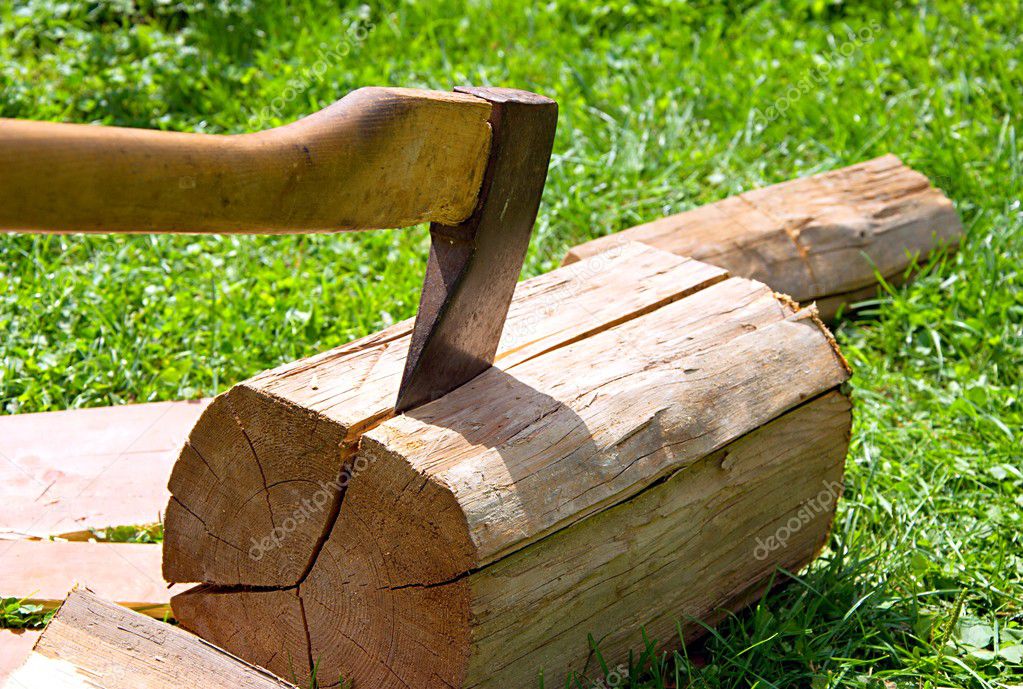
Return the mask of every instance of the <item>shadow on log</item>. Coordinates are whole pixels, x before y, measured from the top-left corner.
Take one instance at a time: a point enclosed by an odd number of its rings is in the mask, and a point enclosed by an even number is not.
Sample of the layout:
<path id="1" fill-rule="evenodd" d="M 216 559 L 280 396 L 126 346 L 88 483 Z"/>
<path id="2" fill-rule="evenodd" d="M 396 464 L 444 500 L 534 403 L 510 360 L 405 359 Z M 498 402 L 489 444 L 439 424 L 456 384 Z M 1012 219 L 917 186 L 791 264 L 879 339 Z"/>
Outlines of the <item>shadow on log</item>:
<path id="1" fill-rule="evenodd" d="M 344 679 L 372 687 L 532 687 L 541 671 L 550 686 L 582 668 L 589 654 L 587 632 L 596 636 L 609 663 L 624 659 L 640 626 L 659 639 L 671 638 L 680 615 L 713 621 L 759 594 L 777 565 L 797 569 L 814 557 L 826 538 L 840 488 L 850 420 L 850 404 L 839 388 L 849 375 L 845 362 L 813 310 L 801 310 L 759 282 L 727 277 L 719 268 L 628 243 L 601 256 L 522 283 L 513 305 L 496 367 L 434 402 L 393 418 L 386 407 L 397 390 L 408 327 L 405 323 L 352 345 L 262 374 L 214 400 L 193 432 L 172 477 L 163 566 L 169 580 L 204 582 L 171 602 L 181 624 L 246 659 L 284 675 L 303 657 L 323 687 Z M 314 509 L 322 482 L 339 478 L 327 508 Z M 703 628 L 691 624 L 684 633 L 695 637 Z"/>

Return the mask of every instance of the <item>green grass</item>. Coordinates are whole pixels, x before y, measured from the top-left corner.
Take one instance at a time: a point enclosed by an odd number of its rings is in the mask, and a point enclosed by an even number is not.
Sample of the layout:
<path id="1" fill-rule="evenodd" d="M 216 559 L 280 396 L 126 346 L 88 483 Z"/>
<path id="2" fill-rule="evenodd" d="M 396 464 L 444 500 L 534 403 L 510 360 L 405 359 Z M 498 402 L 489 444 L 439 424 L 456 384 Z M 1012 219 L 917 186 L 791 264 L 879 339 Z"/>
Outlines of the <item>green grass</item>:
<path id="1" fill-rule="evenodd" d="M 115 526 L 91 531 L 91 539 L 100 542 L 137 543 L 158 544 L 163 542 L 163 524 L 158 524 L 136 526 L 130 525 Z"/>
<path id="2" fill-rule="evenodd" d="M 42 605 L 29 603 L 22 599 L 0 597 L 0 627 L 15 629 L 31 629 L 44 627 L 52 616 L 53 611 L 46 611 Z"/>
<path id="3" fill-rule="evenodd" d="M 324 2 L 13 2 L 0 2 L 0 115 L 213 132 L 240 132 L 295 119 L 364 84 L 442 87 L 463 83 L 511 85 L 543 92 L 560 101 L 561 117 L 551 172 L 525 274 L 551 270 L 572 244 L 745 190 L 892 152 L 936 181 L 956 203 L 969 232 L 960 253 L 932 264 L 911 286 L 887 291 L 837 333 L 854 370 L 855 425 L 845 493 L 826 554 L 804 572 L 776 575 L 794 582 L 718 628 L 700 653 L 707 664 L 645 652 L 640 629 L 628 686 L 996 687 L 1023 683 L 1023 518 L 1023 223 L 1020 128 L 1023 99 L 1023 10 L 1020 3 L 900 2 L 590 2 L 557 0 L 536 6 L 502 0 L 467 6 L 453 0 L 389 2 L 368 7 Z M 427 246 L 424 231 L 336 237 L 0 237 L 0 400 L 6 413 L 209 395 L 261 369 L 327 348 L 413 314 Z M 347 40 L 346 58 L 324 61 L 319 55 Z M 285 92 L 292 96 L 273 112 L 266 107 Z"/>

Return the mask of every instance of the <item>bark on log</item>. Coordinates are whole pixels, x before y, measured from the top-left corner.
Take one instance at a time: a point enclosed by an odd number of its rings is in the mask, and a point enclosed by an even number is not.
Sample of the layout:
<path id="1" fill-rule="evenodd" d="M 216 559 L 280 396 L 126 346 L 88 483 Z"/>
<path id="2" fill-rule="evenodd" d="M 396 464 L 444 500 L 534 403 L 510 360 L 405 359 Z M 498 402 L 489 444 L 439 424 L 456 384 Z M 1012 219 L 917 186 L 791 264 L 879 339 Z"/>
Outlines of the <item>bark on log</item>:
<path id="1" fill-rule="evenodd" d="M 168 624 L 143 616 L 101 598 L 85 589 L 70 593 L 22 666 L 13 672 L 4 686 L 10 689 L 82 689 L 86 687 L 102 687 L 106 689 L 179 689 L 183 687 L 199 687 L 206 689 L 296 689 L 292 685 L 217 648 L 199 638 Z"/>
<path id="2" fill-rule="evenodd" d="M 963 234 L 962 224 L 951 202 L 921 174 L 902 164 L 896 156 L 887 155 L 860 164 L 755 190 L 581 244 L 569 250 L 563 262 L 567 265 L 602 252 L 622 241 L 638 241 L 676 254 L 692 257 L 727 269 L 733 275 L 758 280 L 804 304 L 816 301 L 821 317 L 830 321 L 841 307 L 875 295 L 878 285 L 877 272 L 891 283 L 900 284 L 908 268 L 941 246 L 956 247 Z"/>
<path id="3" fill-rule="evenodd" d="M 533 687 L 541 669 L 548 687 L 562 684 L 567 672 L 580 670 L 588 655 L 587 633 L 592 632 L 609 662 L 622 660 L 640 627 L 666 641 L 680 616 L 713 621 L 759 594 L 776 566 L 798 568 L 812 558 L 825 540 L 841 482 L 850 421 L 849 402 L 839 390 L 849 373 L 833 341 L 812 310 L 801 310 L 760 283 L 732 278 L 705 264 L 630 244 L 603 256 L 523 283 L 512 308 L 498 365 L 441 399 L 391 419 L 386 411 L 397 389 L 408 329 L 404 324 L 347 347 L 262 374 L 214 401 L 198 423 L 175 469 L 166 532 L 165 574 L 173 581 L 205 582 L 171 601 L 176 617 L 186 627 L 251 661 L 282 674 L 287 659 L 304 655 L 323 687 L 350 678 L 357 687 Z M 315 493 L 341 473 L 347 478 L 319 511 Z M 703 627 L 687 625 L 684 633 L 695 637 Z"/>

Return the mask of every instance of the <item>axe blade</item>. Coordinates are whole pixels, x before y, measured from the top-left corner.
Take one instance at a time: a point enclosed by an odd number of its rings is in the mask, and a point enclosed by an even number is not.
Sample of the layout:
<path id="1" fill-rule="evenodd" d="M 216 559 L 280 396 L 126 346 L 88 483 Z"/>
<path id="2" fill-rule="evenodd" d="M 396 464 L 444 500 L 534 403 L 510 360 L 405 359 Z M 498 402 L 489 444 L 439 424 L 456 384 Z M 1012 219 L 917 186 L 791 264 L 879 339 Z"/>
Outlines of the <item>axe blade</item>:
<path id="1" fill-rule="evenodd" d="M 457 226 L 431 224 L 431 249 L 412 338 L 395 409 L 399 413 L 436 399 L 474 378 L 493 364 L 509 306 L 520 274 L 545 183 L 557 120 L 557 102 L 533 93 L 513 89 L 478 87 L 459 87 L 454 90 L 486 100 L 492 104 L 490 119 L 493 140 L 476 210 L 467 220 Z"/>

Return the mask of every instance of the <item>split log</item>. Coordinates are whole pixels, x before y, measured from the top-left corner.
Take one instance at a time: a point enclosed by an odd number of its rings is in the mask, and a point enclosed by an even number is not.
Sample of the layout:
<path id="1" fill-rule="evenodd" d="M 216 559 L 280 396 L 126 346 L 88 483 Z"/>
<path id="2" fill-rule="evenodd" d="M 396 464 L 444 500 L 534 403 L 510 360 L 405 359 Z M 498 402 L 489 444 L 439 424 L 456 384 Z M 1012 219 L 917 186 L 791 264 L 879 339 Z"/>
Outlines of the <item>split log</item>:
<path id="1" fill-rule="evenodd" d="M 295 689 L 292 685 L 257 667 L 253 666 L 178 628 L 140 615 L 103 599 L 88 591 L 78 590 L 70 594 L 37 642 L 24 664 L 13 673 L 5 686 L 11 689 L 80 689 L 84 687 L 103 687 L 107 689 L 179 689 L 183 687 L 201 687 L 205 689 Z"/>
<path id="2" fill-rule="evenodd" d="M 92 530 L 116 526 L 137 526 L 158 523 L 169 496 L 165 483 L 183 442 L 209 400 L 192 400 L 0 416 L 0 455 L 9 461 L 0 462 L 0 537 L 41 538 L 52 536 L 75 540 L 86 540 L 93 537 Z M 60 592 L 61 600 L 68 588 Z"/>
<path id="3" fill-rule="evenodd" d="M 259 374 L 218 397 L 204 412 L 188 439 L 169 481 L 172 497 L 166 511 L 164 575 L 168 581 L 254 586 L 294 585 L 307 575 L 312 557 L 334 521 L 357 444 L 362 433 L 392 415 L 413 323 L 409 320 L 339 348 Z M 634 244 L 626 244 L 585 266 L 563 268 L 518 284 L 497 354 L 497 365 L 505 369 L 675 300 L 727 277 L 724 270 Z"/>
<path id="4" fill-rule="evenodd" d="M 820 320 L 758 283 L 724 276 L 705 264 L 629 244 L 572 276 L 572 265 L 520 285 L 497 366 L 440 399 L 391 419 L 386 409 L 396 393 L 408 327 L 401 325 L 358 343 L 257 376 L 214 401 L 200 420 L 174 471 L 166 534 L 165 573 L 170 580 L 205 583 L 172 599 L 181 624 L 244 658 L 281 673 L 285 658 L 305 655 L 324 687 L 340 675 L 361 687 L 534 687 L 540 671 L 549 687 L 563 684 L 566 673 L 581 670 L 590 652 L 586 633 L 595 635 L 608 662 L 623 661 L 641 626 L 661 640 L 674 637 L 676 618 L 712 621 L 759 595 L 777 566 L 797 569 L 814 557 L 826 538 L 838 495 L 849 437 L 850 407 L 840 388 L 849 370 Z M 558 284 L 567 297 L 523 333 L 523 322 Z M 317 508 L 316 492 L 338 475 L 328 507 Z M 696 637 L 704 628 L 687 623 L 684 634 Z"/>
<path id="5" fill-rule="evenodd" d="M 896 156 L 887 155 L 860 164 L 755 190 L 581 244 L 568 251 L 563 263 L 570 264 L 595 255 L 622 241 L 639 241 L 658 248 L 723 267 L 733 275 L 758 280 L 804 304 L 816 301 L 821 317 L 830 321 L 841 307 L 877 294 L 877 272 L 889 283 L 900 284 L 911 267 L 941 246 L 956 247 L 963 234 L 962 224 L 951 202 L 921 174 L 902 164 Z"/>
<path id="6" fill-rule="evenodd" d="M 179 585 L 168 587 L 161 575 L 161 547 L 153 544 L 16 540 L 0 542 L 0 596 L 20 599 L 52 609 L 60 605 L 69 590 L 79 585 L 86 586 L 100 595 L 122 605 L 152 617 L 163 618 L 170 615 L 170 597 L 186 588 Z"/>

